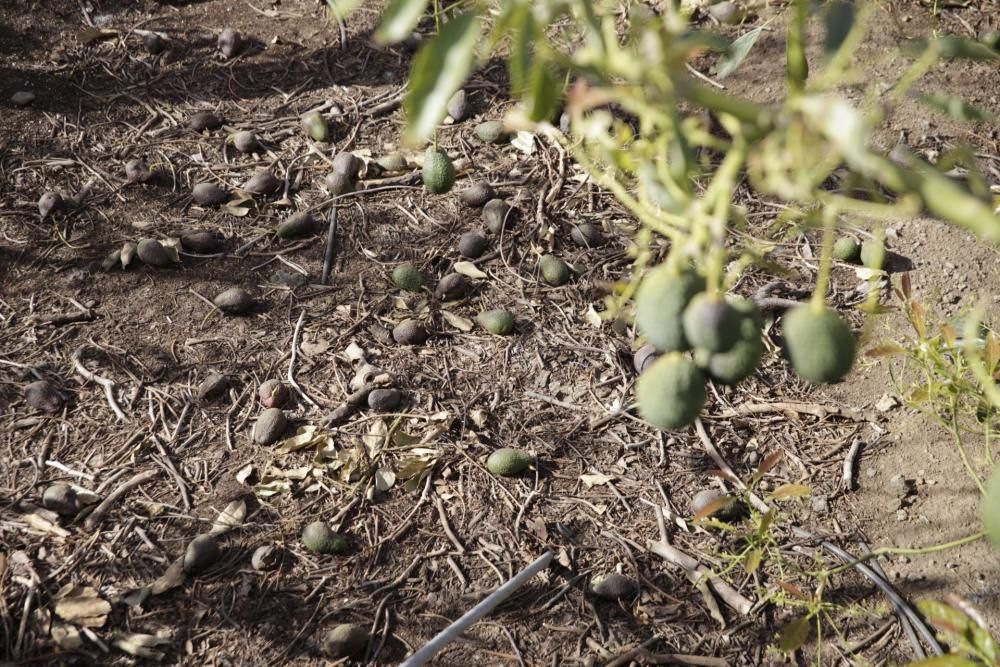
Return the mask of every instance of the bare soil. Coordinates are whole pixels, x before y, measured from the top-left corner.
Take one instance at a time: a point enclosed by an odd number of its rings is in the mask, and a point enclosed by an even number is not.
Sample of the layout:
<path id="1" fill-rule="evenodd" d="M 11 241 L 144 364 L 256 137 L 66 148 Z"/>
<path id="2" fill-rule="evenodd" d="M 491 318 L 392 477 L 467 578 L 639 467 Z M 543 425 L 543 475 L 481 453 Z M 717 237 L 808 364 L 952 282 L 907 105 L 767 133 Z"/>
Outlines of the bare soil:
<path id="1" fill-rule="evenodd" d="M 323 664 L 321 636 L 346 621 L 372 629 L 368 664 L 394 665 L 549 548 L 557 562 L 439 656 L 440 665 L 684 664 L 682 654 L 730 665 L 899 663 L 913 655 L 884 598 L 857 574 L 835 577 L 828 592 L 843 639 L 786 660 L 774 650 L 776 632 L 796 611 L 769 605 L 744 616 L 723 605 L 724 627 L 684 572 L 645 550 L 660 534 L 651 504 L 687 518 L 694 493 L 717 484 L 714 463 L 696 432 L 657 433 L 620 408 L 632 402 L 634 332 L 626 325 L 590 321 L 610 285 L 630 275 L 629 239 L 636 223 L 608 196 L 572 177 L 577 173 L 554 147 L 538 141 L 530 158 L 511 146 L 482 146 L 470 133 L 474 122 L 500 117 L 507 106 L 503 62 L 490 63 L 469 82 L 471 119 L 442 127 L 440 144 L 465 165 L 457 190 L 474 178 L 488 181 L 521 211 L 517 225 L 491 242 L 470 296 L 454 305 L 393 289 L 387 275 L 401 262 L 412 262 L 436 281 L 454 269 L 459 234 L 483 227 L 477 210 L 417 187 L 415 153 L 404 176 L 363 181 L 371 191 L 338 204 L 337 256 L 331 285 L 320 284 L 325 235 L 284 242 L 270 233 L 291 211 L 312 209 L 325 221 L 331 206 L 321 185 L 333 153 L 349 150 L 375 158 L 397 149 L 402 116 L 397 106 L 412 52 L 370 44 L 380 2 L 367 4 L 340 29 L 316 3 L 46 1 L 7 14 L 0 30 L 0 436 L 0 654 L 18 663 L 128 664 L 137 660 L 111 644 L 121 632 L 161 636 L 167 664 L 221 665 Z M 944 433 L 905 407 L 882 413 L 873 407 L 891 388 L 883 363 L 865 363 L 842 385 L 815 391 L 794 378 L 781 358 L 779 327 L 770 328 L 767 359 L 758 375 L 737 389 L 713 387 L 704 420 L 708 437 L 741 478 L 747 479 L 769 453 L 785 454 L 761 485 L 764 492 L 788 482 L 809 484 L 814 497 L 783 504 L 782 548 L 792 564 L 785 583 L 812 585 L 798 574 L 822 559 L 813 542 L 792 536 L 786 526 L 800 525 L 860 554 L 858 543 L 920 545 L 956 538 L 978 529 L 977 496 Z M 251 439 L 260 382 L 293 374 L 303 393 L 293 391 L 289 431 L 319 424 L 351 394 L 361 358 L 389 374 L 405 402 L 389 415 L 364 408 L 330 429 L 330 451 L 343 465 L 311 473 L 316 447 L 281 455 Z M 888 221 L 894 250 L 911 259 L 917 292 L 955 312 L 998 285 L 998 255 L 961 232 L 927 220 Z M 944 554 L 882 563 L 910 599 L 956 592 L 976 602 L 996 629 L 996 555 L 982 543 Z M 899 136 L 933 157 L 957 142 L 970 142 L 996 170 L 996 133 L 978 125 L 960 125 L 906 100 L 892 111 L 880 140 L 889 148 Z M 247 517 L 221 538 L 222 558 L 204 573 L 131 607 L 118 599 L 160 578 L 192 538 L 242 501 Z M 896 15 L 881 14 L 869 50 L 875 55 L 935 27 L 966 35 L 990 18 L 976 7 L 943 9 L 936 17 L 917 3 L 891 3 Z M 140 265 L 106 272 L 99 266 L 108 253 L 142 237 L 167 239 L 191 228 L 213 230 L 225 241 L 217 257 L 186 253 L 164 270 Z M 191 204 L 191 186 L 206 179 L 235 188 L 263 167 L 275 172 L 289 195 L 260 198 L 246 215 Z M 73 482 L 105 498 L 133 475 L 154 474 L 118 498 L 99 521 L 59 518 L 38 507 L 46 486 Z M 727 88 L 765 102 L 780 95 L 781 33 L 767 32 Z M 931 72 L 926 89 L 948 90 L 997 113 L 1000 74 L 994 66 L 956 62 Z M 115 604 L 107 619 L 72 639 L 55 614 L 58 592 L 68 584 L 88 586 Z M 668 525 L 673 545 L 720 570 L 740 541 L 678 521 Z M 795 273 L 780 296 L 804 299 L 813 276 L 807 249 L 816 239 L 789 239 L 775 255 Z M 350 541 L 347 556 L 314 556 L 298 540 L 303 525 L 318 519 L 334 522 Z M 517 479 L 497 479 L 483 467 L 489 452 L 509 445 L 537 453 L 538 470 Z M 328 102 L 344 111 L 329 146 L 310 145 L 299 128 L 300 114 Z M 454 324 L 497 306 L 515 312 L 516 335 L 500 338 Z M 36 378 L 50 380 L 68 399 L 60 414 L 43 415 L 24 403 L 23 388 Z M 726 576 L 750 600 L 779 591 L 780 578 L 766 567 L 751 577 L 737 563 Z M 593 578 L 616 570 L 637 580 L 639 593 L 619 601 L 600 600 L 588 589 Z M 43 190 L 77 193 L 94 183 L 82 205 L 40 222 L 34 205 Z M 206 301 L 233 285 L 250 289 L 258 303 L 247 317 L 224 316 Z M 556 251 L 578 271 L 566 287 L 550 288 L 536 275 L 537 256 Z M 389 331 L 408 316 L 426 320 L 433 335 L 425 347 L 397 346 Z M 860 301 L 854 270 L 837 269 L 830 300 L 846 310 Z M 252 40 L 238 57 L 225 61 L 214 48 L 218 31 L 229 25 Z M 163 176 L 153 185 L 126 184 L 123 163 L 141 155 Z M 574 223 L 599 223 L 609 243 L 583 250 L 569 240 Z M 886 484 L 898 472 L 919 482 L 903 517 Z M 227 133 L 255 129 L 264 149 L 249 157 L 225 147 Z M 853 491 L 841 483 L 842 460 L 857 437 L 864 441 Z M 78 351 L 85 369 L 111 380 L 125 419 L 117 420 L 101 386 L 73 366 Z M 134 29 L 164 31 L 172 47 L 155 57 L 144 52 Z M 188 128 L 189 115 L 205 109 L 225 117 L 224 129 L 201 133 Z M 198 399 L 197 388 L 212 372 L 227 375 L 230 388 L 217 399 Z M 250 556 L 262 544 L 278 548 L 278 568 L 256 571 Z M 878 318 L 868 341 L 900 332 L 899 316 Z M 87 46 L 77 36 L 89 23 L 118 32 Z M 288 491 L 263 497 L 254 486 L 271 478 L 288 481 Z M 749 296 L 773 278 L 755 270 L 738 288 Z M 741 407 L 762 402 L 800 406 L 735 416 Z M 377 470 L 394 472 L 395 484 L 381 494 L 373 490 Z M 19 89 L 36 93 L 31 107 L 16 108 L 7 100 Z M 851 658 L 842 646 L 888 627 Z M 872 57 L 888 79 L 904 62 Z M 404 484 L 421 456 L 428 474 Z"/>

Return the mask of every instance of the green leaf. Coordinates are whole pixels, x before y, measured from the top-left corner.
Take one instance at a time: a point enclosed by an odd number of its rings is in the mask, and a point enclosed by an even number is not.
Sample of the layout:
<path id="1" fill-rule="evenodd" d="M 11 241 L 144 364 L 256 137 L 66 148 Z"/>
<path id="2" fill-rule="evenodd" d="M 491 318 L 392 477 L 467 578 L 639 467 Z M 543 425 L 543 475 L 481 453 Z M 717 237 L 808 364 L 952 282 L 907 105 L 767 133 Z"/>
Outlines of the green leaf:
<path id="1" fill-rule="evenodd" d="M 942 57 L 947 59 L 960 58 L 975 60 L 993 60 L 1000 59 L 1000 54 L 981 42 L 970 39 L 966 39 L 952 35 L 943 35 L 932 40 L 920 39 L 909 41 L 903 45 L 903 53 L 914 57 L 918 57 L 929 48 L 938 48 Z"/>
<path id="2" fill-rule="evenodd" d="M 770 494 L 770 498 L 774 500 L 781 500 L 806 496 L 811 495 L 811 490 L 808 486 L 797 484 L 785 484 L 778 487 Z"/>
<path id="3" fill-rule="evenodd" d="M 833 57 L 840 48 L 853 27 L 855 16 L 855 6 L 853 0 L 835 0 L 826 4 L 826 10 L 824 15 L 825 27 L 825 54 L 828 59 Z"/>
<path id="4" fill-rule="evenodd" d="M 532 122 L 540 122 L 552 119 L 559 99 L 560 82 L 547 63 L 540 59 L 536 59 L 532 69 L 530 82 L 524 102 L 527 115 Z"/>
<path id="5" fill-rule="evenodd" d="M 760 549 L 754 548 L 747 553 L 743 560 L 743 565 L 747 574 L 753 574 L 758 568 L 762 559 L 762 553 Z"/>
<path id="6" fill-rule="evenodd" d="M 782 651 L 790 653 L 800 648 L 805 642 L 809 635 L 811 627 L 810 619 L 807 617 L 801 617 L 790 622 L 784 625 L 779 632 L 778 641 L 779 647 Z"/>
<path id="7" fill-rule="evenodd" d="M 481 21 L 477 12 L 467 12 L 456 16 L 445 24 L 440 33 L 421 48 L 414 59 L 410 75 L 410 88 L 404 103 L 404 109 L 407 120 L 405 135 L 407 143 L 415 144 L 427 139 L 437 125 L 445 117 L 448 100 L 460 88 L 474 65 L 475 49 L 480 37 Z"/>
<path id="8" fill-rule="evenodd" d="M 393 0 L 385 11 L 381 22 L 375 34 L 376 41 L 381 44 L 390 44 L 399 42 L 407 38 L 413 31 L 427 8 L 428 0 Z"/>
<path id="9" fill-rule="evenodd" d="M 724 79 L 733 73 L 739 67 L 749 54 L 752 48 L 762 33 L 763 26 L 759 26 L 753 30 L 749 31 L 732 42 L 727 52 L 719 60 L 716 66 L 716 76 L 720 79 Z"/>
<path id="10" fill-rule="evenodd" d="M 356 10 L 361 5 L 361 0 L 327 0 L 327 4 L 330 10 L 342 19 L 346 18 Z"/>
<path id="11" fill-rule="evenodd" d="M 1000 119 L 997 115 L 991 112 L 977 108 L 958 97 L 940 93 L 925 94 L 919 98 L 923 103 L 956 119 L 964 121 L 983 121 L 995 123 Z"/>
<path id="12" fill-rule="evenodd" d="M 508 20 L 512 39 L 510 55 L 508 59 L 508 66 L 511 92 L 517 97 L 524 95 L 528 89 L 531 72 L 531 60 L 534 42 L 536 38 L 535 21 L 529 6 L 519 5 L 512 10 Z"/>

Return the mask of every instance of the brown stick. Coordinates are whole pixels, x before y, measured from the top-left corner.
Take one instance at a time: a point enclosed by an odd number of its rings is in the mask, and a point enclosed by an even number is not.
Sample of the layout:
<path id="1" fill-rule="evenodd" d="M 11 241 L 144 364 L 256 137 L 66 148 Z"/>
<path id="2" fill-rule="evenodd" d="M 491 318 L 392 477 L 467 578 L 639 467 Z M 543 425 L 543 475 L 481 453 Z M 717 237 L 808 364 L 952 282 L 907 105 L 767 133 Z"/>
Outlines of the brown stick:
<path id="1" fill-rule="evenodd" d="M 109 494 L 90 514 L 84 523 L 84 527 L 88 530 L 93 530 L 98 525 L 114 503 L 132 489 L 150 480 L 159 475 L 160 470 L 149 470 L 137 474 L 126 481 Z"/>
<path id="2" fill-rule="evenodd" d="M 708 568 L 704 566 L 692 557 L 670 545 L 660 541 L 648 541 L 647 549 L 667 561 L 682 568 L 689 573 L 694 573 L 705 579 L 723 602 L 742 615 L 747 615 L 753 606 L 752 602 L 727 583 L 719 578 Z"/>

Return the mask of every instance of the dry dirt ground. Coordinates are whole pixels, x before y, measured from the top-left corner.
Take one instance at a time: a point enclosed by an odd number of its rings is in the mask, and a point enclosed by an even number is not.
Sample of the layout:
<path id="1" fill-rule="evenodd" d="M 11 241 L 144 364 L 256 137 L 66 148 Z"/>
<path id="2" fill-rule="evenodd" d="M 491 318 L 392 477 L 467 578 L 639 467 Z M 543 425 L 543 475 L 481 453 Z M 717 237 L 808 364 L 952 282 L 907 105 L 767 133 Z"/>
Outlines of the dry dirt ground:
<path id="1" fill-rule="evenodd" d="M 813 497 L 783 503 L 776 547 L 787 561 L 780 575 L 772 562 L 750 577 L 736 564 L 726 576 L 751 601 L 784 591 L 786 606 L 764 605 L 744 616 L 722 604 L 723 625 L 683 571 L 645 550 L 660 535 L 652 504 L 685 517 L 694 492 L 713 485 L 713 462 L 695 431 L 660 435 L 618 408 L 631 402 L 633 332 L 626 326 L 594 325 L 588 315 L 609 285 L 628 276 L 630 219 L 610 198 L 580 181 L 554 148 L 540 142 L 530 158 L 511 146 L 483 146 L 470 136 L 473 122 L 501 116 L 507 105 L 501 61 L 478 71 L 468 87 L 473 119 L 441 129 L 441 144 L 477 178 L 488 181 L 522 211 L 519 223 L 492 242 L 470 296 L 454 304 L 397 292 L 386 278 L 396 264 L 410 260 L 437 280 L 453 268 L 459 234 L 482 226 L 478 211 L 414 186 L 413 170 L 341 205 L 332 284 L 320 285 L 324 240 L 281 241 L 269 232 L 293 210 L 331 208 L 321 187 L 332 153 L 348 149 L 375 158 L 396 149 L 402 119 L 398 102 L 411 52 L 369 44 L 378 9 L 367 4 L 340 30 L 315 2 L 50 2 L 28 2 L 0 24 L 0 442 L 0 654 L 23 663 L 126 664 L 136 635 L 155 635 L 168 664 L 217 665 L 323 664 L 320 637 L 337 623 L 359 623 L 373 632 L 365 657 L 371 664 L 394 665 L 548 548 L 558 561 L 439 656 L 440 665 L 671 664 L 881 664 L 906 661 L 913 653 L 884 598 L 859 575 L 836 576 L 826 590 L 830 622 L 842 635 L 787 659 L 773 649 L 778 628 L 801 613 L 792 593 L 816 588 L 800 571 L 834 563 L 787 527 L 801 525 L 858 554 L 859 544 L 928 544 L 977 530 L 976 497 L 945 434 L 905 407 L 882 413 L 873 406 L 891 388 L 883 363 L 866 363 L 844 384 L 814 392 L 788 373 L 775 326 L 763 370 L 738 390 L 714 388 L 704 419 L 707 437 L 743 479 L 774 451 L 785 455 L 763 481 L 763 492 L 788 481 L 809 484 Z M 957 231 L 925 220 L 890 221 L 896 250 L 912 260 L 914 289 L 954 310 L 998 286 L 997 255 Z M 364 361 L 387 372 L 406 399 L 392 415 L 361 409 L 331 429 L 328 443 L 281 455 L 251 439 L 260 381 L 294 375 L 304 393 L 293 393 L 289 431 L 318 424 L 344 402 Z M 958 592 L 996 618 L 996 555 L 978 543 L 942 555 L 883 561 L 890 578 L 910 599 Z M 987 128 L 954 124 L 907 101 L 892 111 L 880 140 L 889 148 L 899 135 L 928 154 L 965 141 L 994 161 L 997 137 Z M 101 260 L 125 241 L 209 229 L 225 240 L 216 257 L 185 253 L 171 267 L 102 271 Z M 874 55 L 935 27 L 968 35 L 989 21 L 977 7 L 943 9 L 937 17 L 915 3 L 893 3 L 866 48 Z M 130 593 L 161 578 L 192 537 L 211 529 L 225 508 L 247 508 L 238 526 L 223 534 L 220 561 L 174 588 L 140 601 Z M 208 179 L 235 188 L 261 167 L 275 171 L 289 195 L 261 199 L 245 214 L 191 205 L 191 185 Z M 781 35 L 768 31 L 728 87 L 760 101 L 779 96 Z M 1000 75 L 994 66 L 953 63 L 931 72 L 927 88 L 948 90 L 996 112 Z M 106 512 L 61 519 L 38 508 L 46 486 L 69 482 L 114 499 Z M 673 545 L 720 570 L 740 540 L 678 521 L 668 526 Z M 486 455 L 504 445 L 533 450 L 540 460 L 536 474 L 499 480 L 484 469 Z M 316 556 L 303 549 L 298 533 L 317 518 L 335 523 L 350 541 L 346 556 Z M 330 144 L 313 153 L 298 126 L 299 114 L 328 102 L 343 110 Z M 812 278 L 803 238 L 795 238 L 775 255 L 797 274 L 781 295 L 801 299 Z M 54 382 L 67 400 L 59 414 L 41 416 L 25 404 L 22 387 L 39 377 Z M 514 337 L 492 337 L 462 322 L 493 306 L 510 308 L 518 321 Z M 536 276 L 537 255 L 552 249 L 579 270 L 568 287 L 549 288 Z M 247 317 L 225 317 L 205 301 L 232 285 L 251 289 L 258 303 Z M 44 190 L 76 193 L 94 183 L 82 205 L 40 223 L 34 204 Z M 638 581 L 638 593 L 619 601 L 600 600 L 588 589 L 594 577 L 617 570 Z M 88 587 L 113 607 L 86 602 L 101 618 L 86 623 L 57 603 L 66 586 Z M 425 347 L 396 346 L 388 332 L 413 315 L 427 320 L 433 335 Z M 215 51 L 216 34 L 227 25 L 253 39 L 247 50 L 227 61 Z M 122 165 L 140 155 L 163 175 L 154 185 L 126 185 Z M 585 220 L 601 225 L 609 243 L 585 250 L 570 242 L 571 226 Z M 860 301 L 852 269 L 836 271 L 833 301 L 844 308 Z M 249 157 L 224 147 L 228 132 L 257 130 L 264 149 Z M 164 31 L 172 47 L 156 58 L 144 52 L 133 29 Z M 852 491 L 841 484 L 842 461 L 854 439 L 864 440 Z M 190 114 L 204 109 L 223 115 L 225 128 L 200 134 L 187 127 Z M 919 482 L 903 509 L 887 484 L 898 472 Z M 197 389 L 212 372 L 230 379 L 221 397 L 198 400 Z M 119 34 L 84 47 L 76 36 L 89 22 Z M 263 544 L 277 548 L 277 568 L 257 570 L 250 555 Z M 119 420 L 90 372 L 111 380 L 125 418 Z M 732 416 L 743 407 L 778 401 L 801 408 Z M 899 317 L 878 319 L 870 338 L 900 333 Z M 7 101 L 19 89 L 36 93 L 34 105 L 17 109 Z M 772 279 L 754 271 L 738 289 L 748 295 Z M 902 61 L 871 58 L 872 66 L 898 72 Z M 140 482 L 118 497 L 113 492 L 138 474 Z"/>

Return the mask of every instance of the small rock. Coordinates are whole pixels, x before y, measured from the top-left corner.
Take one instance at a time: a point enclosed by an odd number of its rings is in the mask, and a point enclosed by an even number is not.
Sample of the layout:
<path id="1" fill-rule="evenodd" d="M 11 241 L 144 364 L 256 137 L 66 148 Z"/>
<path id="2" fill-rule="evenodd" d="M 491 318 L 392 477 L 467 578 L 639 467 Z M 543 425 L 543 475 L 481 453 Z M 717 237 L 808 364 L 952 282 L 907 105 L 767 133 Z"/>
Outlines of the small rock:
<path id="1" fill-rule="evenodd" d="M 257 172 L 243 184 L 242 189 L 249 193 L 257 195 L 272 195 L 278 192 L 282 186 L 282 182 L 277 179 L 270 171 L 263 170 Z"/>
<path id="2" fill-rule="evenodd" d="M 868 467 L 866 470 L 866 476 L 871 479 L 872 478 L 876 477 L 877 473 L 877 470 L 873 467 Z"/>
<path id="3" fill-rule="evenodd" d="M 145 160 L 139 158 L 135 158 L 128 161 L 125 166 L 126 181 L 131 184 L 140 183 L 146 183 L 152 179 L 153 174 Z"/>
<path id="4" fill-rule="evenodd" d="M 26 386 L 24 390 L 25 399 L 28 405 L 41 412 L 52 413 L 56 413 L 61 410 L 64 402 L 62 396 L 50 382 L 44 380 L 40 380 L 31 383 Z"/>
<path id="5" fill-rule="evenodd" d="M 900 401 L 896 396 L 886 393 L 879 399 L 875 406 L 879 412 L 887 412 L 901 405 Z"/>
<path id="6" fill-rule="evenodd" d="M 820 513 L 828 513 L 830 509 L 829 504 L 828 497 L 824 495 L 813 495 L 811 502 L 811 507 L 813 512 Z"/>
<path id="7" fill-rule="evenodd" d="M 225 375 L 218 373 L 212 373 L 197 387 L 196 394 L 197 398 L 201 401 L 208 401 L 216 399 L 224 395 L 229 387 L 229 380 Z"/>
<path id="8" fill-rule="evenodd" d="M 900 499 L 904 498 L 912 494 L 915 490 L 915 485 L 913 480 L 905 479 L 902 474 L 897 474 L 890 479 L 888 483 L 889 490 L 895 494 Z"/>
<path id="9" fill-rule="evenodd" d="M 16 106 L 23 107 L 32 104 L 35 99 L 35 93 L 28 91 L 18 91 L 13 94 L 10 99 L 11 103 Z"/>
<path id="10" fill-rule="evenodd" d="M 216 296 L 213 302 L 216 307 L 226 314 L 241 314 L 245 313 L 251 309 L 254 303 L 252 295 L 246 290 L 242 288 L 236 287 L 225 291 Z"/>
<path id="11" fill-rule="evenodd" d="M 905 509 L 900 509 L 896 511 L 896 518 L 898 522 L 902 522 L 907 520 L 908 514 Z"/>
<path id="12" fill-rule="evenodd" d="M 192 196 L 195 203 L 204 206 L 217 206 L 223 204 L 229 199 L 229 195 L 227 191 L 214 183 L 207 182 L 203 182 L 195 185 L 192 190 Z"/>
<path id="13" fill-rule="evenodd" d="M 324 180 L 325 187 L 332 195 L 337 196 L 352 192 L 354 188 L 353 180 L 345 173 L 338 171 L 331 171 Z"/>

